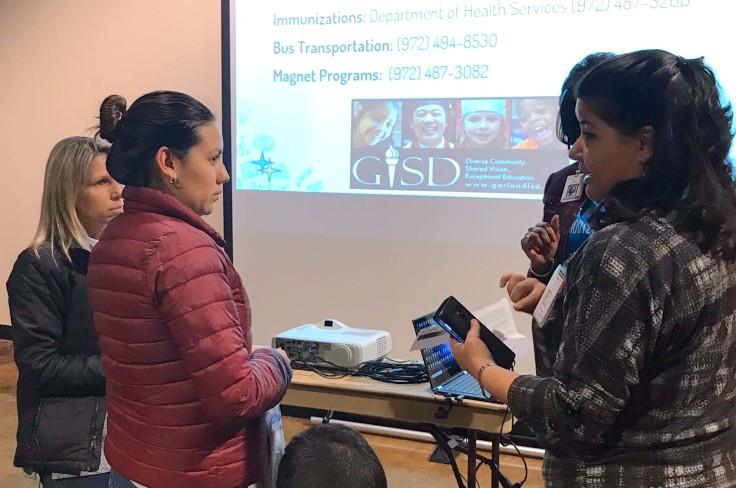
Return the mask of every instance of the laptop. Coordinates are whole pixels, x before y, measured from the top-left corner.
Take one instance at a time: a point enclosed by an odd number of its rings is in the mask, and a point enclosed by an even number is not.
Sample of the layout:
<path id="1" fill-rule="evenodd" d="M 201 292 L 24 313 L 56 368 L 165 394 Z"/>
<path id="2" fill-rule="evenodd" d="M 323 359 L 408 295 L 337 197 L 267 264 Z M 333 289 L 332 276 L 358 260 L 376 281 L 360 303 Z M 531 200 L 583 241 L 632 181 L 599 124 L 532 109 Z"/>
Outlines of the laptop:
<path id="1" fill-rule="evenodd" d="M 422 358 L 427 369 L 432 392 L 438 395 L 459 398 L 469 398 L 475 400 L 498 402 L 486 390 L 486 397 L 478 382 L 468 373 L 461 368 L 452 355 L 449 343 L 445 343 L 421 350 Z M 431 313 L 422 317 L 412 320 L 413 325 L 416 333 L 427 327 L 437 325 L 433 318 Z"/>

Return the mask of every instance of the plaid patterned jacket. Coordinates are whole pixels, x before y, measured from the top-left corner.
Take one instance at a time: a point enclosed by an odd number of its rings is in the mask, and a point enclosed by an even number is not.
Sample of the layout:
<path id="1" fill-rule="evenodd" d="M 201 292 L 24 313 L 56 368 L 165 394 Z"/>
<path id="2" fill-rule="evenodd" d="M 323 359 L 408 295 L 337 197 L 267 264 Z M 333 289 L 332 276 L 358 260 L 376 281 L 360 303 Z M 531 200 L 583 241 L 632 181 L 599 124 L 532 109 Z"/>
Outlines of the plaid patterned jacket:
<path id="1" fill-rule="evenodd" d="M 508 403 L 514 415 L 528 422 L 547 451 L 544 466 L 545 487 L 665 487 L 736 487 L 736 264 L 704 254 L 693 241 L 677 233 L 668 218 L 649 216 L 633 222 L 613 224 L 596 232 L 568 262 L 567 280 L 545 322 L 536 326 L 537 352 L 550 369 L 551 377 L 521 376 L 511 386 Z"/>

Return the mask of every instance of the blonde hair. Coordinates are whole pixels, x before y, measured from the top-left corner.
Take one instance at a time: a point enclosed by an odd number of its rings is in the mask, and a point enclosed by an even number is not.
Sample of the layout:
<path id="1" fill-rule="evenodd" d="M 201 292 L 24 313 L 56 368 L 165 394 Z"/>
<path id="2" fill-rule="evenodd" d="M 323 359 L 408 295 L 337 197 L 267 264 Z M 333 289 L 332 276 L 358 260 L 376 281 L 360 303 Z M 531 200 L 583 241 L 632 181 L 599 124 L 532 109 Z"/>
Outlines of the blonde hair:
<path id="1" fill-rule="evenodd" d="M 69 260 L 69 248 L 75 244 L 86 250 L 90 249 L 87 232 L 83 226 L 76 212 L 76 202 L 86 182 L 87 173 L 95 156 L 109 153 L 110 148 L 108 144 L 89 137 L 76 136 L 64 139 L 57 143 L 51 151 L 46 166 L 40 217 L 37 229 L 30 245 L 37 255 L 40 247 L 48 242 L 53 257 L 54 249 L 59 248 Z"/>

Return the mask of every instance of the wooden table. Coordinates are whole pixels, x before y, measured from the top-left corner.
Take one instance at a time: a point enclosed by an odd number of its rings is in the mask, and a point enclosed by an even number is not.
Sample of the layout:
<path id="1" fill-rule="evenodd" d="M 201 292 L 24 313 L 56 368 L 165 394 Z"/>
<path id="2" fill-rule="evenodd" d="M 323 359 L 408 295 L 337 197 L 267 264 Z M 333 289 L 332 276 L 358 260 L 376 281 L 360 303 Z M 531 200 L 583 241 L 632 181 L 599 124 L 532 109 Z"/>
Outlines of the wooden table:
<path id="1" fill-rule="evenodd" d="M 499 431 L 511 429 L 511 420 L 505 405 L 473 400 L 457 400 L 435 395 L 431 391 L 428 384 L 412 385 L 396 385 L 359 377 L 351 377 L 336 379 L 326 379 L 312 372 L 296 370 L 291 384 L 282 402 L 286 405 L 347 413 L 417 423 L 422 423 L 445 427 L 468 429 L 468 487 L 475 487 L 476 439 L 478 430 L 492 434 L 492 460 L 499 465 Z M 491 487 L 496 488 L 500 485 L 497 475 L 493 471 Z"/>

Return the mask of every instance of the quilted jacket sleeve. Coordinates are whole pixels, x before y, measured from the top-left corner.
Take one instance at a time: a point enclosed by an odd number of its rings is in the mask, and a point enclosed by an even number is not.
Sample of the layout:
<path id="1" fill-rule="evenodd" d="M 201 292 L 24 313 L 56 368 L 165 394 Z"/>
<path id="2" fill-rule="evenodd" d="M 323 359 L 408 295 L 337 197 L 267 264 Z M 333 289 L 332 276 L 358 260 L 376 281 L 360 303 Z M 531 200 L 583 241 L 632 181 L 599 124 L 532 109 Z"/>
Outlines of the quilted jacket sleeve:
<path id="1" fill-rule="evenodd" d="M 22 374 L 33 378 L 36 390 L 45 397 L 105 395 L 105 380 L 101 368 L 100 355 L 62 354 L 61 345 L 64 329 L 65 300 L 59 280 L 63 282 L 59 268 L 54 263 L 45 263 L 28 250 L 19 256 L 7 284 L 16 364 Z"/>
<path id="2" fill-rule="evenodd" d="M 235 418 L 249 418 L 257 416 L 277 404 L 284 395 L 291 378 L 291 370 L 288 362 L 272 349 L 262 349 L 249 353 L 242 328 L 251 326 L 241 322 L 226 271 L 228 263 L 217 249 L 209 245 L 199 245 L 170 257 L 152 261 L 155 268 L 151 270 L 159 312 L 183 358 L 183 365 L 191 376 L 197 392 L 212 420 L 226 422 Z"/>

